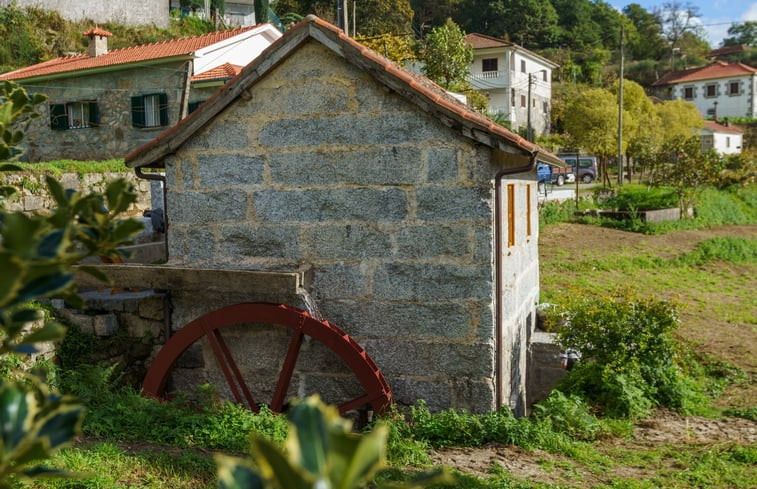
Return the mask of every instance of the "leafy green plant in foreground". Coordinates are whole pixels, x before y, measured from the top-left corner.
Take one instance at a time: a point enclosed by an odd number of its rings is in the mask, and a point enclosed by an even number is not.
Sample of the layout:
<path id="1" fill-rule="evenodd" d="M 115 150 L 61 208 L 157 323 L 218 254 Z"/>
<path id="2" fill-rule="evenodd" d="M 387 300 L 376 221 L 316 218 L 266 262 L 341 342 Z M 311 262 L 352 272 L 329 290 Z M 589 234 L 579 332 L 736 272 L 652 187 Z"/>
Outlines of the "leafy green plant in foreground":
<path id="1" fill-rule="evenodd" d="M 47 185 L 58 207 L 51 215 L 29 215 L 19 212 L 6 212 L 0 208 L 0 328 L 2 335 L 0 342 L 0 355 L 36 353 L 35 343 L 59 340 L 66 330 L 60 325 L 46 320 L 34 301 L 56 297 L 82 304 L 76 293 L 70 267 L 88 255 L 111 256 L 118 254 L 117 247 L 132 237 L 142 226 L 136 221 L 119 221 L 117 216 L 129 207 L 137 196 L 123 179 L 109 184 L 104 195 L 95 194 L 85 195 L 65 191 L 55 179 L 47 178 Z M 37 378 L 24 383 L 2 379 L 0 386 L 0 487 L 9 487 L 13 478 L 30 479 L 60 473 L 41 464 L 51 456 L 52 451 L 68 444 L 79 430 L 83 409 L 71 399 L 52 392 Z M 22 152 L 18 145 L 25 135 L 18 125 L 38 115 L 33 106 L 42 102 L 45 97 L 30 98 L 22 87 L 5 81 L 0 96 L 0 161 L 16 157 Z M 0 202 L 15 192 L 13 187 L 1 187 Z M 18 170 L 13 165 L 0 164 L 0 171 Z M 39 328 L 30 327 L 36 322 L 43 322 Z M 102 274 L 94 270 L 89 271 L 102 278 Z"/>
<path id="2" fill-rule="evenodd" d="M 365 487 L 384 464 L 388 427 L 379 423 L 368 433 L 360 435 L 351 432 L 351 422 L 340 417 L 335 407 L 324 405 L 315 395 L 296 404 L 288 414 L 290 426 L 284 450 L 260 437 L 253 437 L 252 442 L 253 461 L 221 455 L 217 456 L 219 484 L 222 489 L 236 489 L 273 488 L 286 489 L 335 488 L 348 489 Z M 422 474 L 415 481 L 398 487 L 425 487 L 433 483 L 449 482 L 450 478 L 443 470 L 428 474 Z"/>

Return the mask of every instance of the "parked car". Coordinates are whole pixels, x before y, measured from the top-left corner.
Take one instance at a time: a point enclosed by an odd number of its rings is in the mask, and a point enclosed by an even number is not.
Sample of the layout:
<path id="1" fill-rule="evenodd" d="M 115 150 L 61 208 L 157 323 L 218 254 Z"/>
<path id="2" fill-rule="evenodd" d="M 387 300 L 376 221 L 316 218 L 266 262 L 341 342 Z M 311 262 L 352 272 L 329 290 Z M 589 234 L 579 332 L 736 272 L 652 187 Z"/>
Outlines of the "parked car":
<path id="1" fill-rule="evenodd" d="M 575 182 L 575 175 L 567 168 L 556 167 L 539 161 L 537 164 L 537 169 L 538 183 L 543 183 L 548 182 L 561 186 L 566 183 Z"/>
<path id="2" fill-rule="evenodd" d="M 576 154 L 563 154 L 557 156 L 562 160 L 571 165 L 574 174 L 576 174 L 579 179 L 585 183 L 589 183 L 597 178 L 598 173 L 597 162 L 597 158 L 594 156 L 579 156 L 579 163 L 577 172 L 576 170 Z"/>

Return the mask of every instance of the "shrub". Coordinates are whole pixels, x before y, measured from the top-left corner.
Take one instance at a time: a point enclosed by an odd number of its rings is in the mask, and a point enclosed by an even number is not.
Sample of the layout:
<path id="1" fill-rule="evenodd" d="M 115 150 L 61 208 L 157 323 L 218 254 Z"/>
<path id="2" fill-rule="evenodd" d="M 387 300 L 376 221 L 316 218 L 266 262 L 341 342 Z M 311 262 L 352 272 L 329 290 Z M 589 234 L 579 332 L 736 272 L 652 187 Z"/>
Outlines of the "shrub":
<path id="1" fill-rule="evenodd" d="M 590 412 L 590 407 L 577 395 L 566 395 L 558 390 L 553 390 L 547 398 L 534 405 L 533 419 L 549 422 L 555 431 L 567 434 L 576 439 L 593 440 L 602 431 L 602 426 L 599 420 Z"/>
<path id="2" fill-rule="evenodd" d="M 640 298 L 627 293 L 605 298 L 580 298 L 569 304 L 566 311 L 571 321 L 558 331 L 558 340 L 562 347 L 578 349 L 582 354 L 582 360 L 559 385 L 560 390 L 581 395 L 600 406 L 607 415 L 619 417 L 628 416 L 635 418 L 645 415 L 653 405 L 681 408 L 688 394 L 688 390 L 674 361 L 675 347 L 673 332 L 679 324 L 675 306 L 669 302 L 650 298 Z"/>
<path id="3" fill-rule="evenodd" d="M 674 189 L 666 187 L 649 187 L 641 185 L 628 185 L 619 189 L 616 195 L 607 200 L 602 206 L 606 208 L 629 211 L 657 209 L 677 207 L 677 198 Z"/>

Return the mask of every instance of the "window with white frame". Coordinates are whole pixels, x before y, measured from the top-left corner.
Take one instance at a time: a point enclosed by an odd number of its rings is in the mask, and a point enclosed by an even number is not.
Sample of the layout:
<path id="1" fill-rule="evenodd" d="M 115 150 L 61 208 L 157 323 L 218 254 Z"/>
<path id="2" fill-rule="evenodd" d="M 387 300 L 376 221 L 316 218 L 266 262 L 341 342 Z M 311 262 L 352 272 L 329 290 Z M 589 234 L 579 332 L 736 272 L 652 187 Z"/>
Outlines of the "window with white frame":
<path id="1" fill-rule="evenodd" d="M 498 58 L 488 58 L 486 59 L 482 59 L 482 72 L 498 72 Z"/>
<path id="2" fill-rule="evenodd" d="M 705 86 L 705 97 L 709 97 L 709 98 L 718 96 L 717 95 L 717 84 L 712 83 L 714 84 L 709 84 Z"/>
<path id="3" fill-rule="evenodd" d="M 526 62 L 525 60 L 521 60 L 521 71 L 522 73 L 526 73 Z"/>
<path id="4" fill-rule="evenodd" d="M 79 129 L 92 127 L 98 125 L 99 121 L 98 107 L 96 101 L 91 100 L 87 101 L 79 101 L 50 105 L 50 127 L 54 130 L 58 130 Z"/>
<path id="5" fill-rule="evenodd" d="M 731 95 L 739 95 L 740 93 L 740 83 L 737 81 L 733 81 L 728 83 L 728 94 Z"/>
<path id="6" fill-rule="evenodd" d="M 683 92 L 683 98 L 687 100 L 690 100 L 694 98 L 694 87 L 684 87 Z"/>

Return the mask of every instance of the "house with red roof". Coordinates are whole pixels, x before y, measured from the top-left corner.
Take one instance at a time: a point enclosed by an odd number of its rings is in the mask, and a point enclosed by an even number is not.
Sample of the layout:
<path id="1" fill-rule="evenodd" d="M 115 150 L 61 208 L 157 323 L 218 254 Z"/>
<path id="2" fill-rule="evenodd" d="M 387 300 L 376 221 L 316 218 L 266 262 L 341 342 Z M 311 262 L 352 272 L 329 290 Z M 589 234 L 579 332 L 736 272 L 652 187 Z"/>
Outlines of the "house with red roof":
<path id="1" fill-rule="evenodd" d="M 701 129 L 702 145 L 702 149 L 713 149 L 721 154 L 736 154 L 741 153 L 743 142 L 743 131 L 737 127 L 727 124 L 722 124 L 716 121 L 706 120 L 704 128 Z"/>
<path id="2" fill-rule="evenodd" d="M 548 134 L 551 123 L 551 75 L 557 64 L 517 44 L 487 35 L 472 33 L 466 36 L 466 43 L 473 48 L 474 58 L 470 68 L 468 78 L 473 88 L 488 95 L 490 113 L 503 115 L 513 130 L 528 129 L 529 121 L 533 136 Z"/>
<path id="3" fill-rule="evenodd" d="M 704 117 L 757 117 L 757 98 L 753 97 L 757 90 L 757 69 L 742 63 L 730 63 L 722 61 L 715 61 L 707 66 L 669 73 L 652 84 L 653 94 L 664 100 L 682 99 L 694 103 Z"/>
<path id="4" fill-rule="evenodd" d="M 390 385 L 395 400 L 406 405 L 423 398 L 433 411 L 455 406 L 479 412 L 505 406 L 523 415 L 532 401 L 526 387 L 539 296 L 537 162 L 566 166 L 560 159 L 463 104 L 427 78 L 404 69 L 347 36 L 336 27 L 312 15 L 286 33 L 187 118 L 126 156 L 126 165 L 136 170 L 159 169 L 165 173 L 168 265 L 219 270 L 308 270 L 307 288 L 325 319 L 342 329 L 369 354 Z M 255 399 L 271 399 L 284 357 L 288 358 L 287 396 L 319 393 L 328 402 L 338 404 L 368 400 L 345 364 L 316 342 L 304 344 L 301 354 L 285 331 L 252 328 L 235 331 L 229 352 Z M 171 291 L 174 328 L 220 307 L 259 300 L 302 307 L 299 297 L 252 296 L 230 290 L 223 294 Z M 220 395 L 233 396 L 210 348 L 204 348 L 202 372 L 175 367 L 171 383 L 193 390 L 193 384 L 218 380 Z"/>
<path id="5" fill-rule="evenodd" d="M 154 138 L 156 134 L 177 123 L 192 109 L 211 96 L 218 88 L 283 34 L 270 24 L 219 31 L 203 35 L 108 51 L 108 38 L 113 35 L 97 26 L 82 34 L 89 38 L 88 53 L 57 58 L 0 75 L 0 80 L 12 80 L 24 86 L 30 92 L 47 94 L 48 102 L 42 109 L 42 117 L 32 121 L 27 131 L 25 160 L 36 161 L 65 158 L 78 160 L 120 158 L 135 148 Z"/>

